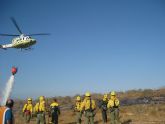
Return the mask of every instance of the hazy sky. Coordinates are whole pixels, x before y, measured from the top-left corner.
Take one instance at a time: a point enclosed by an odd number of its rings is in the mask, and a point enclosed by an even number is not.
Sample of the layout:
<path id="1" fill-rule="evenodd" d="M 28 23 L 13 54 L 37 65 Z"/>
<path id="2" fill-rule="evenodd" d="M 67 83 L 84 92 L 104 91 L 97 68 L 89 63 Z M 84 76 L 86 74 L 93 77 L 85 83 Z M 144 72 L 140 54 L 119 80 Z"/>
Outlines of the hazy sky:
<path id="1" fill-rule="evenodd" d="M 12 23 L 9 17 L 14 17 L 22 30 L 25 34 L 32 33 L 51 33 L 51 36 L 35 36 L 34 38 L 38 41 L 33 50 L 31 51 L 21 51 L 16 49 L 0 50 L 0 90 L 4 87 L 6 82 L 11 74 L 10 70 L 13 65 L 17 66 L 19 70 L 16 76 L 14 88 L 12 93 L 13 97 L 22 98 L 29 97 L 36 97 L 40 95 L 51 96 L 82 94 L 88 91 L 100 93 L 109 92 L 112 90 L 123 91 L 130 89 L 158 88 L 165 85 L 165 1 L 163 0 L 100 0 L 49 0 L 49 2 L 45 0 L 17 0 L 13 1 L 5 0 L 0 2 L 0 33 L 4 33 L 17 34 L 18 32 Z M 13 37 L 4 37 L 0 36 L 0 44 L 10 43 Z"/>

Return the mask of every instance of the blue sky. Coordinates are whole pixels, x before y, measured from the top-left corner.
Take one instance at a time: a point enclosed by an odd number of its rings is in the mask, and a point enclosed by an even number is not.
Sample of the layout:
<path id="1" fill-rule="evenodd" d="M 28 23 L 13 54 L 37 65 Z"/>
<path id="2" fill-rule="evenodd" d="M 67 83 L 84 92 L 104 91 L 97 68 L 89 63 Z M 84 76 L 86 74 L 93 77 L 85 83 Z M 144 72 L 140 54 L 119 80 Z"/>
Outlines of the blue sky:
<path id="1" fill-rule="evenodd" d="M 10 49 L 6 51 L 0 49 L 0 87 L 3 88 L 10 75 L 10 69 L 13 65 L 18 66 L 19 71 L 16 77 L 12 96 L 17 98 L 36 97 L 40 95 L 51 96 L 57 96 L 74 95 L 78 93 L 82 94 L 88 91 L 100 93 L 109 92 L 112 90 L 123 91 L 131 89 L 158 88 L 164 86 L 165 82 L 165 76 L 164 78 L 165 68 L 165 2 L 162 0 L 122 0 L 116 1 L 104 0 L 61 0 L 51 1 L 28 0 L 30 1 L 19 0 L 11 1 L 8 0 L 0 2 L 0 33 L 9 33 L 14 34 L 18 32 L 12 23 L 10 19 L 11 16 L 15 18 L 20 27 L 25 34 L 32 33 L 51 33 L 51 36 L 35 36 L 34 38 L 38 41 L 33 50 L 20 52 L 22 51 L 15 49 Z M 12 37 L 0 37 L 0 44 L 10 43 Z"/>

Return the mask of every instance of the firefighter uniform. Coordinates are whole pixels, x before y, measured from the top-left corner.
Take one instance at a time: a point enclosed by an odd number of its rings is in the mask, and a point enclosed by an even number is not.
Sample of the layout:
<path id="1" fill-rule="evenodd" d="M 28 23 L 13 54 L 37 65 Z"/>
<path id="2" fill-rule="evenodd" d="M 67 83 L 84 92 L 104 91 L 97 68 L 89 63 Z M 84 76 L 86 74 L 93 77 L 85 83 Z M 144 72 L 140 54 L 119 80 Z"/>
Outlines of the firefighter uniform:
<path id="1" fill-rule="evenodd" d="M 88 91 L 85 95 L 85 98 L 82 104 L 82 110 L 84 110 L 85 114 L 85 123 L 88 124 L 94 124 L 94 119 L 96 106 L 95 101 L 91 99 L 91 96 L 89 92 Z"/>
<path id="2" fill-rule="evenodd" d="M 101 108 L 100 106 L 102 115 L 103 123 L 107 123 L 107 109 L 108 99 L 107 94 L 104 94 L 103 98 L 101 102 Z"/>
<path id="3" fill-rule="evenodd" d="M 108 100 L 107 108 L 109 109 L 110 113 L 110 124 L 119 124 L 119 101 L 116 97 L 116 93 L 114 91 L 112 92 L 111 93 L 111 97 L 109 101 Z"/>
<path id="4" fill-rule="evenodd" d="M 30 98 L 29 97 L 27 102 L 24 106 L 22 110 L 23 114 L 23 116 L 25 119 L 25 123 L 30 123 L 30 122 L 32 115 L 33 107 L 32 103 L 32 99 Z"/>
<path id="5" fill-rule="evenodd" d="M 46 113 L 45 108 L 46 110 L 45 105 L 45 101 L 43 96 L 42 95 L 39 99 L 39 100 L 38 104 L 37 102 L 34 108 L 34 110 L 37 115 L 37 124 L 45 124 L 46 123 L 45 116 L 45 111 Z"/>
<path id="6" fill-rule="evenodd" d="M 54 124 L 58 124 L 58 116 L 60 115 L 60 111 L 59 104 L 58 104 L 56 99 L 54 99 L 54 101 L 50 106 L 51 118 L 52 116 L 51 123 Z"/>
<path id="7" fill-rule="evenodd" d="M 82 105 L 81 98 L 82 97 L 78 96 L 77 95 L 76 102 L 74 110 L 76 113 L 76 122 L 77 124 L 81 124 L 82 112 L 81 107 Z"/>

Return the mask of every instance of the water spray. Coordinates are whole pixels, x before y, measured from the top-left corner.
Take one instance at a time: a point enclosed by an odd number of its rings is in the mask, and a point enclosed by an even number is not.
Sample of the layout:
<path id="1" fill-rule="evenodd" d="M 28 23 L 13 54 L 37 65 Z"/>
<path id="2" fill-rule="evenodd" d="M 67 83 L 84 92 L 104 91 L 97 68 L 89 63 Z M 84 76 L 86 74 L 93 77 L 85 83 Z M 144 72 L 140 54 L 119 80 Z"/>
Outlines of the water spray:
<path id="1" fill-rule="evenodd" d="M 11 93 L 14 83 L 14 76 L 17 72 L 18 69 L 16 67 L 12 67 L 11 71 L 12 73 L 12 74 L 9 79 L 7 83 L 6 84 L 6 85 L 2 93 L 2 100 L 0 104 L 0 105 L 4 106 L 5 105 L 8 98 L 10 97 Z"/>

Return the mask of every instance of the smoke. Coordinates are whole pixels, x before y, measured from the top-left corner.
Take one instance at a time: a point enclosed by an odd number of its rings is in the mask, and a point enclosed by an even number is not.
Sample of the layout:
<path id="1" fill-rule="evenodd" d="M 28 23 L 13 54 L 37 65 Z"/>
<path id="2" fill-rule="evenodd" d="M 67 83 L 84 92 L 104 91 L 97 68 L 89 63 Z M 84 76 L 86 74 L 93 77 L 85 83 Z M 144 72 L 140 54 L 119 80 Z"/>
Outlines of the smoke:
<path id="1" fill-rule="evenodd" d="M 13 86 L 14 82 L 14 75 L 11 75 L 3 91 L 2 92 L 2 100 L 0 104 L 1 106 L 2 104 L 2 106 L 6 104 L 7 99 L 10 97 Z"/>

